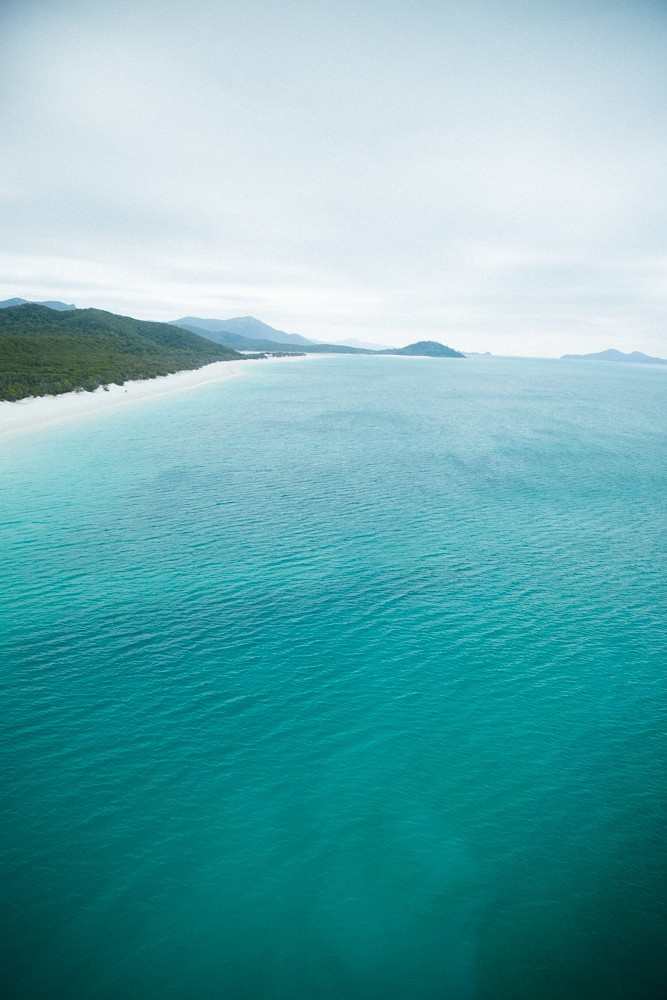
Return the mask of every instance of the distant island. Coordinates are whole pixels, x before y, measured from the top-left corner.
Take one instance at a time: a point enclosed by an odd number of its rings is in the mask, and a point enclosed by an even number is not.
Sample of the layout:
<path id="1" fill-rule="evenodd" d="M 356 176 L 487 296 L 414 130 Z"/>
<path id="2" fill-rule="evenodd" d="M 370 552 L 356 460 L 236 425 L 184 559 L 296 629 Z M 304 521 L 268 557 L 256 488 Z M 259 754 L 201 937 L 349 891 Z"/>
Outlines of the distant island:
<path id="1" fill-rule="evenodd" d="M 452 358 L 465 358 L 464 354 L 438 342 L 432 341 L 420 341 L 399 349 L 391 349 L 380 352 L 388 355 L 411 356 L 417 356 L 437 358 L 445 357 Z"/>
<path id="2" fill-rule="evenodd" d="M 267 355 L 336 354 L 417 356 L 436 358 L 464 358 L 462 353 L 435 341 L 421 341 L 401 348 L 373 350 L 345 345 L 312 342 L 303 337 L 273 328 L 253 317 L 241 317 L 226 321 L 188 317 L 167 323 L 145 321 L 96 309 L 82 309 L 57 301 L 34 303 L 21 299 L 9 299 L 0 303 L 0 400 L 15 401 L 29 396 L 56 395 L 75 390 L 93 390 L 101 386 L 155 377 L 198 368 L 215 361 L 246 360 Z"/>
<path id="3" fill-rule="evenodd" d="M 608 361 L 606 362 L 620 362 L 636 364 L 667 364 L 667 359 L 650 356 L 638 351 L 634 351 L 629 353 L 625 353 L 615 349 L 608 349 L 603 351 L 595 353 L 576 355 L 578 354 L 567 354 L 562 356 L 560 360 Z"/>

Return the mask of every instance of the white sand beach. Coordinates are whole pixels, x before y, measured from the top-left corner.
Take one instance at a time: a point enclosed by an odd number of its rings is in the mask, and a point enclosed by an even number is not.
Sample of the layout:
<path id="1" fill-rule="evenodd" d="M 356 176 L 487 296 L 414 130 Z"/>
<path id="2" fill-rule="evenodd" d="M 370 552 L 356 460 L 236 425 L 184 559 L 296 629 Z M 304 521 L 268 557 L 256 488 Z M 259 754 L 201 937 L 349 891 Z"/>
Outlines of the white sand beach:
<path id="1" fill-rule="evenodd" d="M 296 357 L 280 357 L 241 361 L 216 362 L 194 370 L 188 370 L 151 379 L 128 381 L 121 385 L 110 385 L 107 390 L 101 387 L 92 392 L 86 391 L 76 391 L 54 396 L 30 397 L 14 402 L 0 401 L 0 440 L 18 434 L 41 430 L 53 425 L 112 410 L 135 403 L 145 401 L 219 382 L 241 375 L 258 365 L 299 361 L 316 356 L 305 355 Z"/>

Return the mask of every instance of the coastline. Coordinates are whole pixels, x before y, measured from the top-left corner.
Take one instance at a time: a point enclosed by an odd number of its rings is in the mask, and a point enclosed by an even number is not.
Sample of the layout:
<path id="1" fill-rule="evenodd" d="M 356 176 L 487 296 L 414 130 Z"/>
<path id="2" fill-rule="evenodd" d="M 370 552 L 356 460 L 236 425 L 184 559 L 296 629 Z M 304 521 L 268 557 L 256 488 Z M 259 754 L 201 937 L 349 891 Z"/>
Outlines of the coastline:
<path id="1" fill-rule="evenodd" d="M 204 385 L 221 382 L 239 376 L 251 366 L 266 364 L 297 361 L 315 355 L 303 355 L 296 357 L 265 358 L 245 361 L 219 361 L 204 366 L 150 379 L 132 380 L 119 385 L 113 384 L 106 389 L 99 387 L 93 391 L 74 391 L 57 395 L 30 397 L 16 401 L 0 401 L 0 441 L 16 435 L 42 430 L 54 425 L 117 409 L 124 406 L 198 388 Z"/>

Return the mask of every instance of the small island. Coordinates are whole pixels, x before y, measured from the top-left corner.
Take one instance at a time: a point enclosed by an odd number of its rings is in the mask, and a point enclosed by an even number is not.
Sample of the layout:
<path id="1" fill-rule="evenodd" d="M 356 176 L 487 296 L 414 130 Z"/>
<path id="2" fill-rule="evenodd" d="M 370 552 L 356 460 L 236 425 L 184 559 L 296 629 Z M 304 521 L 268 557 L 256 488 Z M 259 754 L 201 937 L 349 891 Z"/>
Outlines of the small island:
<path id="1" fill-rule="evenodd" d="M 438 358 L 465 358 L 464 354 L 438 342 L 432 341 L 420 341 L 398 349 L 386 350 L 380 353 L 391 355 Z"/>

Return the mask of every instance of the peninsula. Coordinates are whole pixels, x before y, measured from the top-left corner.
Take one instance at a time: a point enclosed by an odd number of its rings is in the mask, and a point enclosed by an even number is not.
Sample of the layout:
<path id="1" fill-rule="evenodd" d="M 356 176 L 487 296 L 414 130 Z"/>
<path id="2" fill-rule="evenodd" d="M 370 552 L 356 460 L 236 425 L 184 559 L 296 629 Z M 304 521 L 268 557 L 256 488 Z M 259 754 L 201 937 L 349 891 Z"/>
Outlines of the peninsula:
<path id="1" fill-rule="evenodd" d="M 232 320 L 207 320 L 189 316 L 169 323 L 144 321 L 93 308 L 81 309 L 54 301 L 39 303 L 12 298 L 0 303 L 0 400 L 15 401 L 32 396 L 57 395 L 77 390 L 94 390 L 99 387 L 152 378 L 198 368 L 215 362 L 249 360 L 267 355 L 284 356 L 329 354 L 380 355 L 440 358 L 464 358 L 462 353 L 436 341 L 420 341 L 400 348 L 374 349 L 316 342 L 273 328 L 253 317 L 242 317 Z"/>

